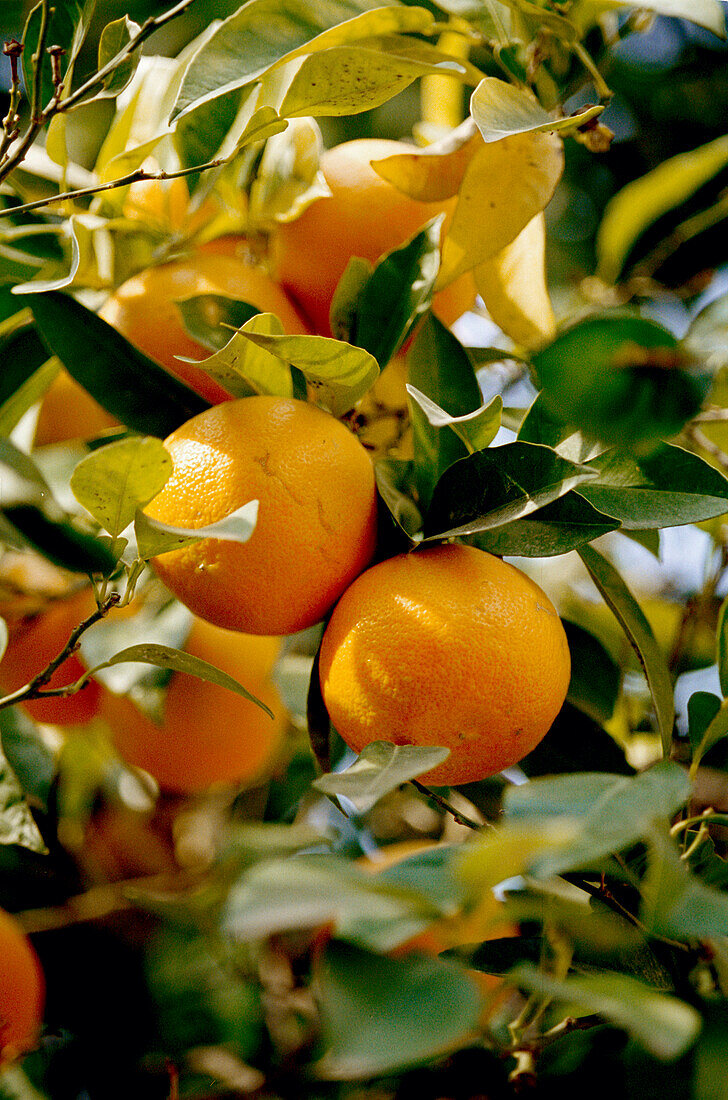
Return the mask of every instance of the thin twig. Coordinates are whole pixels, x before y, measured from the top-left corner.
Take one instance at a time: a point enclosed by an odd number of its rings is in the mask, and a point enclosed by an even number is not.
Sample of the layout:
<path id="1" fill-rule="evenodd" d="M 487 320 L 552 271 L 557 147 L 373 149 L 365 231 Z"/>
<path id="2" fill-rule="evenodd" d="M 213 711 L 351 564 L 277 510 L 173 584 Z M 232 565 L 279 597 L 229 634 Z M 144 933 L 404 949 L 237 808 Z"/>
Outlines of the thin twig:
<path id="1" fill-rule="evenodd" d="M 66 644 L 53 660 L 24 686 L 0 699 L 0 710 L 30 699 L 60 696 L 74 693 L 85 685 L 85 681 L 81 681 L 63 688 L 43 690 L 54 674 L 77 649 L 80 639 L 86 630 L 105 617 L 109 610 L 119 602 L 121 596 L 117 593 L 113 593 L 72 631 Z"/>
<path id="2" fill-rule="evenodd" d="M 33 81 L 31 95 L 31 106 L 30 111 L 31 125 L 41 120 L 41 101 L 43 66 L 45 44 L 48 28 L 50 14 L 49 9 L 49 0 L 42 0 L 41 19 L 36 50 L 31 59 L 33 70 Z"/>
<path id="3" fill-rule="evenodd" d="M 484 826 L 455 809 L 446 799 L 415 779 L 409 781 L 418 791 L 434 802 L 442 809 L 449 813 L 457 823 L 467 827 L 475 831 L 482 831 Z"/>

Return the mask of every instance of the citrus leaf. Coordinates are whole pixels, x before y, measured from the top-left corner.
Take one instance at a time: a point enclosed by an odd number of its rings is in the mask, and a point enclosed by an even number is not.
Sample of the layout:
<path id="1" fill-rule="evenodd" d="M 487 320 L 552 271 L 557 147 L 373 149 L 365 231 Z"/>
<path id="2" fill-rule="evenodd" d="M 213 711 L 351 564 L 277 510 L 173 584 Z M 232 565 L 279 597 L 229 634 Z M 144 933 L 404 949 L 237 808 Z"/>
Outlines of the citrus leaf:
<path id="1" fill-rule="evenodd" d="M 591 467 L 568 462 L 549 448 L 540 445 L 515 442 L 475 453 L 455 463 L 445 471 L 435 488 L 430 507 L 425 517 L 426 541 L 481 533 L 525 517 L 563 496 L 581 482 L 595 477 Z"/>
<path id="2" fill-rule="evenodd" d="M 546 557 L 560 555 L 576 549 L 619 527 L 619 521 L 598 511 L 575 491 L 569 491 L 558 499 L 539 508 L 531 514 L 478 534 L 475 538 L 475 545 L 498 556 Z"/>
<path id="3" fill-rule="evenodd" d="M 455 417 L 448 413 L 414 386 L 407 384 L 406 388 L 408 393 L 424 412 L 430 424 L 435 428 L 450 427 L 458 436 L 470 452 L 486 448 L 496 436 L 501 424 L 502 402 L 500 395 L 496 395 L 489 403 L 470 413 Z"/>
<path id="4" fill-rule="evenodd" d="M 644 613 L 614 566 L 591 546 L 585 546 L 578 551 L 595 584 L 622 627 L 637 655 L 646 675 L 653 701 L 664 752 L 668 753 L 671 745 L 674 721 L 674 700 L 672 684 L 667 664 Z"/>
<path id="5" fill-rule="evenodd" d="M 488 144 L 484 143 L 471 159 L 464 174 L 455 211 L 442 250 L 442 264 L 437 288 L 448 285 L 461 274 L 492 258 L 515 239 L 535 216 L 545 208 L 553 194 L 563 169 L 563 152 L 561 140 L 552 134 L 533 132 L 513 136 Z"/>
<path id="6" fill-rule="evenodd" d="M 68 521 L 49 517 L 41 508 L 28 504 L 16 504 L 3 508 L 3 516 L 22 537 L 26 542 L 55 564 L 78 573 L 109 575 L 116 567 L 118 560 L 99 540 L 79 530 Z"/>
<path id="7" fill-rule="evenodd" d="M 728 597 L 723 602 L 720 609 L 716 631 L 717 659 L 721 690 L 724 697 L 728 697 Z"/>
<path id="8" fill-rule="evenodd" d="M 450 753 L 449 749 L 437 747 L 402 746 L 383 741 L 375 741 L 365 747 L 355 762 L 344 771 L 320 776 L 311 786 L 327 795 L 346 796 L 359 813 L 365 813 L 381 798 L 409 780 L 428 771 L 444 761 Z"/>
<path id="9" fill-rule="evenodd" d="M 570 116 L 554 118 L 542 107 L 531 92 L 514 86 L 497 77 L 486 77 L 478 85 L 471 96 L 470 105 L 471 113 L 485 142 L 494 142 L 518 133 L 541 131 L 567 131 L 578 127 L 601 113 L 604 109 L 604 105 L 595 105 L 582 108 Z"/>
<path id="10" fill-rule="evenodd" d="M 688 727 L 688 733 L 691 749 L 694 753 L 701 744 L 706 731 L 721 709 L 721 699 L 712 693 L 702 691 L 692 692 L 687 705 Z"/>
<path id="11" fill-rule="evenodd" d="M 318 1076 L 330 1080 L 355 1080 L 391 1074 L 451 1052 L 471 1043 L 478 1032 L 483 997 L 473 980 L 457 965 L 445 960 L 416 955 L 397 960 L 363 952 L 332 941 L 317 961 L 314 976 L 321 1012 L 325 1054 L 315 1067 Z"/>
<path id="12" fill-rule="evenodd" d="M 464 882 L 482 893 L 486 893 L 508 878 L 527 873 L 540 858 L 558 853 L 570 844 L 578 832 L 578 824 L 565 816 L 560 819 L 551 820 L 543 816 L 533 821 L 508 821 L 478 836 L 454 862 L 454 872 Z"/>
<path id="13" fill-rule="evenodd" d="M 184 360 L 194 363 L 209 374 L 234 397 L 245 397 L 254 393 L 286 397 L 292 396 L 293 386 L 290 367 L 278 356 L 250 341 L 248 335 L 283 336 L 283 326 L 275 315 L 256 311 L 226 343 L 208 359 L 200 361 Z"/>
<path id="14" fill-rule="evenodd" d="M 61 77 L 65 76 L 72 64 L 88 27 L 94 4 L 85 3 L 81 0 L 65 0 L 64 4 L 56 4 L 46 11 L 47 23 L 45 46 L 56 45 L 62 48 L 61 63 Z M 22 66 L 26 89 L 32 89 L 34 82 L 34 67 L 32 59 L 36 51 L 40 34 L 42 5 L 37 3 L 31 9 L 23 33 L 24 48 L 22 58 Z M 55 93 L 50 58 L 46 55 L 41 58 L 42 72 L 39 109 L 43 109 Z"/>
<path id="15" fill-rule="evenodd" d="M 304 0 L 249 0 L 239 10 L 225 20 L 195 54 L 186 72 L 172 115 L 172 120 L 190 110 L 193 106 L 245 85 L 258 78 L 271 67 L 303 55 L 341 45 L 374 35 L 396 32 L 427 32 L 434 25 L 434 17 L 422 8 L 380 6 L 379 0 L 330 0 L 325 4 L 312 5 Z"/>
<path id="16" fill-rule="evenodd" d="M 545 258 L 546 242 L 545 222 L 543 214 L 537 214 L 512 242 L 490 259 L 486 260 L 474 269 L 476 287 L 492 320 L 516 343 L 526 348 L 534 348 L 553 338 L 555 330 L 555 320 L 546 282 Z"/>
<path id="17" fill-rule="evenodd" d="M 273 714 L 269 707 L 246 689 L 235 679 L 206 661 L 179 650 L 167 646 L 150 643 L 144 643 L 125 648 L 104 662 L 88 670 L 83 678 L 88 679 L 100 671 L 121 663 L 132 662 L 146 664 L 180 673 L 188 674 L 232 691 L 252 702 L 272 718 Z"/>
<path id="18" fill-rule="evenodd" d="M 178 549 L 205 538 L 211 538 L 242 543 L 246 542 L 252 534 L 257 520 L 258 500 L 253 500 L 245 504 L 219 521 L 204 527 L 195 529 L 170 526 L 153 519 L 140 510 L 135 513 L 135 531 L 139 556 L 144 560 Z"/>
<path id="19" fill-rule="evenodd" d="M 628 976 L 616 973 L 602 973 L 598 975 L 571 977 L 559 980 L 528 964 L 522 964 L 508 974 L 508 981 L 531 992 L 563 1004 L 567 1015 L 576 1017 L 595 1013 L 614 1025 L 625 1030 L 654 1056 L 663 1060 L 676 1060 L 693 1044 L 700 1030 L 700 1017 L 696 1009 L 675 997 L 659 992 Z"/>
<path id="20" fill-rule="evenodd" d="M 0 846 L 16 845 L 34 852 L 47 854 L 47 850 L 18 780 L 9 766 L 7 761 L 0 753 Z"/>
<path id="21" fill-rule="evenodd" d="M 722 136 L 707 144 L 664 161 L 649 173 L 629 183 L 611 199 L 607 206 L 597 234 L 596 243 L 598 261 L 597 274 L 603 281 L 611 283 L 617 280 L 632 246 L 645 230 L 664 214 L 683 203 L 728 165 L 728 136 Z"/>
<path id="22" fill-rule="evenodd" d="M 540 382 L 546 411 L 556 419 L 571 424 L 602 440 L 624 446 L 655 443 L 658 439 L 675 435 L 700 408 L 710 383 L 707 375 L 693 372 L 691 359 L 669 331 L 654 321 L 623 313 L 588 317 L 559 334 L 553 342 L 534 356 L 533 363 Z"/>
<path id="23" fill-rule="evenodd" d="M 573 15 L 582 21 L 585 17 L 590 20 L 595 19 L 600 12 L 638 8 L 673 18 L 683 18 L 703 27 L 724 38 L 726 34 L 724 9 L 718 0 L 580 0 Z"/>
<path id="24" fill-rule="evenodd" d="M 301 372 L 312 387 L 317 391 L 321 402 L 338 418 L 355 405 L 374 383 L 379 373 L 379 367 L 374 357 L 364 350 L 338 340 L 321 336 L 308 336 L 268 335 L 252 331 L 245 326 L 240 333 L 242 337 Z"/>
<path id="25" fill-rule="evenodd" d="M 120 440 L 95 450 L 77 465 L 70 480 L 70 487 L 79 502 L 112 537 L 116 537 L 133 521 L 138 507 L 142 508 L 161 491 L 173 470 L 171 457 L 159 440 L 151 437 Z"/>
<path id="26" fill-rule="evenodd" d="M 175 306 L 180 313 L 187 332 L 199 343 L 213 352 L 220 350 L 228 344 L 231 338 L 229 329 L 238 329 L 260 312 L 257 308 L 244 301 L 216 294 L 205 294 L 175 302 Z"/>
<path id="27" fill-rule="evenodd" d="M 56 354 L 71 375 L 111 414 L 135 431 L 164 438 L 181 424 L 210 406 L 200 396 L 134 348 L 107 323 L 70 296 L 55 291 L 27 298 L 42 339 L 52 353 Z"/>
<path id="28" fill-rule="evenodd" d="M 380 460 L 374 465 L 378 491 L 396 524 L 412 544 L 413 537 L 420 531 L 422 524 L 422 517 L 413 499 L 413 464 L 409 461 L 388 458 Z"/>
<path id="29" fill-rule="evenodd" d="M 0 711 L 0 740 L 2 744 L 2 752 L 10 765 L 26 797 L 32 805 L 41 807 L 44 812 L 48 811 L 57 769 L 56 752 L 51 749 L 39 735 L 38 728 L 21 707 L 9 707 Z"/>
<path id="30" fill-rule="evenodd" d="M 620 667 L 597 637 L 576 623 L 561 619 L 566 632 L 571 656 L 571 677 L 567 697 L 568 701 L 601 724 L 607 723 L 612 717 L 619 695 L 622 679 Z"/>
<path id="31" fill-rule="evenodd" d="M 371 167 L 385 180 L 404 193 L 422 202 L 440 202 L 456 195 L 460 188 L 467 168 L 474 156 L 482 147 L 482 140 L 472 120 L 468 120 L 441 140 L 416 151 L 399 153 L 371 161 Z"/>
<path id="32" fill-rule="evenodd" d="M 728 700 L 724 699 L 720 704 L 719 708 L 705 729 L 699 742 L 693 749 L 691 767 L 691 775 L 694 775 L 705 754 L 728 735 Z M 693 709 L 693 716 L 696 714 Z"/>
<path id="33" fill-rule="evenodd" d="M 608 451 L 590 460 L 590 465 L 599 475 L 587 485 L 580 486 L 577 491 L 599 510 L 618 519 L 625 529 L 660 528 L 699 522 L 722 515 L 728 510 L 728 479 L 698 456 L 679 447 L 663 444 L 647 455 L 634 458 L 624 452 Z"/>
<path id="34" fill-rule="evenodd" d="M 98 66 L 99 70 L 108 64 L 124 49 L 140 30 L 140 26 L 126 15 L 104 26 L 100 37 L 98 49 Z M 124 90 L 133 77 L 141 56 L 141 51 L 137 50 L 119 62 L 103 81 L 102 89 L 94 93 L 94 98 L 114 97 Z"/>
<path id="35" fill-rule="evenodd" d="M 639 917 L 648 932 L 653 935 L 686 938 L 703 938 L 728 935 L 728 897 L 725 893 L 704 884 L 690 872 L 666 830 L 654 827 L 649 838 L 649 853 L 647 871 L 641 885 L 642 901 Z"/>

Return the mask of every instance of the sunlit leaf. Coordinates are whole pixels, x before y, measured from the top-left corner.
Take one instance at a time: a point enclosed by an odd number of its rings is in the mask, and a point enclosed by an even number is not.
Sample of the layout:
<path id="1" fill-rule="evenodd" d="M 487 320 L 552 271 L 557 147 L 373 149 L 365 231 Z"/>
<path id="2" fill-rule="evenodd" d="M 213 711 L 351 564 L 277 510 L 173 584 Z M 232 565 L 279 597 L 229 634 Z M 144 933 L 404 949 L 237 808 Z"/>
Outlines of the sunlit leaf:
<path id="1" fill-rule="evenodd" d="M 359 812 L 366 812 L 381 798 L 409 780 L 428 771 L 444 761 L 450 753 L 446 748 L 397 745 L 384 741 L 375 741 L 366 746 L 355 762 L 344 771 L 323 775 L 312 784 L 315 788 L 325 794 L 346 796 Z"/>
<path id="2" fill-rule="evenodd" d="M 213 352 L 220 350 L 231 341 L 231 329 L 236 329 L 241 327 L 259 313 L 258 309 L 246 302 L 225 296 L 212 294 L 205 294 L 176 302 L 175 305 L 181 315 L 187 332 L 199 343 Z"/>
<path id="3" fill-rule="evenodd" d="M 542 557 L 560 555 L 578 548 L 619 527 L 619 521 L 601 513 L 573 489 L 556 500 L 527 515 L 476 535 L 475 544 L 481 548 L 499 556 L 512 555 L 531 557 Z"/>
<path id="4" fill-rule="evenodd" d="M 140 30 L 139 25 L 126 15 L 105 25 L 100 37 L 98 51 L 98 69 L 103 68 L 125 49 Z M 108 76 L 104 79 L 101 92 L 96 92 L 95 95 L 115 97 L 130 83 L 138 64 L 141 54 L 141 50 L 137 50 L 118 63 Z"/>
<path id="5" fill-rule="evenodd" d="M 315 1067 L 319 1077 L 336 1080 L 353 1080 L 382 1076 L 444 1055 L 470 1043 L 477 1032 L 482 1005 L 481 994 L 473 980 L 459 966 L 444 960 L 417 955 L 397 960 L 370 954 L 334 942 L 329 944 L 316 966 L 315 981 L 321 1008 L 325 1054 Z"/>
<path id="6" fill-rule="evenodd" d="M 487 404 L 472 412 L 459 416 L 452 416 L 415 387 L 407 384 L 407 392 L 425 414 L 430 424 L 436 428 L 449 427 L 459 436 L 470 452 L 486 448 L 495 437 L 500 427 L 502 408 L 502 398 L 498 394 Z"/>
<path id="7" fill-rule="evenodd" d="M 264 336 L 283 336 L 283 326 L 273 314 L 256 313 L 231 336 L 229 330 L 220 329 L 221 334 L 227 332 L 227 339 L 223 346 L 208 359 L 194 362 L 233 396 L 243 397 L 254 393 L 288 397 L 292 395 L 293 389 L 290 367 L 283 359 L 248 339 L 249 334 L 258 334 Z M 239 303 L 227 311 L 230 316 L 234 314 L 241 316 L 246 304 Z M 201 327 L 196 321 L 195 325 L 200 331 Z M 208 329 L 208 342 L 212 335 Z"/>
<path id="8" fill-rule="evenodd" d="M 518 133 L 541 131 L 566 131 L 577 127 L 597 116 L 604 110 L 603 105 L 595 105 L 579 109 L 574 115 L 554 118 L 541 106 L 533 94 L 495 77 L 486 77 L 477 86 L 470 100 L 471 113 L 485 142 L 494 142 Z"/>
<path id="9" fill-rule="evenodd" d="M 409 196 L 423 202 L 440 202 L 457 194 L 468 166 L 475 155 L 482 147 L 482 140 L 472 120 L 468 120 L 441 140 L 416 151 L 397 153 L 383 158 L 372 160 L 371 165 L 378 175 Z"/>
<path id="10" fill-rule="evenodd" d="M 171 526 L 152 519 L 141 511 L 136 511 L 135 530 L 138 550 L 141 558 L 147 560 L 160 554 L 176 550 L 205 538 L 212 538 L 242 543 L 249 539 L 255 527 L 258 510 L 258 500 L 252 500 L 217 522 L 204 527 L 194 529 Z"/>
<path id="11" fill-rule="evenodd" d="M 474 271 L 476 285 L 491 318 L 515 343 L 527 348 L 537 347 L 554 336 L 555 320 L 546 282 L 545 259 L 546 237 L 544 216 L 538 213 L 511 243 L 494 256 L 477 266 Z"/>
<path id="12" fill-rule="evenodd" d="M 579 21 L 590 21 L 596 18 L 598 14 L 609 11 L 628 10 L 638 8 L 673 18 L 683 18 L 705 28 L 722 37 L 726 34 L 724 9 L 718 0 L 579 0 L 575 6 L 574 15 Z"/>
<path id="13" fill-rule="evenodd" d="M 596 245 L 598 260 L 597 275 L 608 283 L 616 281 L 632 246 L 645 230 L 664 214 L 683 203 L 728 165 L 728 136 L 722 136 L 702 146 L 664 161 L 649 173 L 627 184 L 608 203 L 597 234 Z"/>
<path id="14" fill-rule="evenodd" d="M 332 194 L 319 167 L 323 144 L 320 130 L 313 118 L 293 119 L 285 131 L 270 138 L 266 143 L 255 178 L 250 186 L 248 216 L 252 225 L 270 229 L 280 222 L 286 222 L 299 216 L 313 200 Z"/>
<path id="15" fill-rule="evenodd" d="M 655 712 L 664 750 L 667 755 L 671 744 L 674 721 L 674 697 L 670 674 L 664 657 L 645 615 L 614 566 L 591 546 L 585 546 L 579 553 L 595 584 L 620 623 L 636 653 L 645 672 L 655 708 Z"/>
<path id="16" fill-rule="evenodd" d="M 143 508 L 162 489 L 172 472 L 173 466 L 171 457 L 159 440 L 151 437 L 136 437 L 115 442 L 95 450 L 77 465 L 70 481 L 70 486 L 76 498 L 110 535 L 117 536 L 133 521 L 137 508 Z"/>

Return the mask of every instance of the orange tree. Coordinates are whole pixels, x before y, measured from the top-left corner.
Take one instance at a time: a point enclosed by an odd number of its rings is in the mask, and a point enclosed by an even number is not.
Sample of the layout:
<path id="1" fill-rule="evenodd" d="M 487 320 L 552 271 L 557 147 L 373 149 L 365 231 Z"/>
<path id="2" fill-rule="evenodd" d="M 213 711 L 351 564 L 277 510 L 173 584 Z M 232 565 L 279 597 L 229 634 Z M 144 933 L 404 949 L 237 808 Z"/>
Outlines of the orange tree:
<path id="1" fill-rule="evenodd" d="M 418 4 L 362 0 L 182 0 L 164 5 L 44 1 L 7 5 L 0 133 L 0 409 L 1 519 L 0 904 L 9 916 L 0 979 L 0 1095 L 57 1098 L 262 1096 L 300 1100 L 576 1094 L 600 1082 L 619 1095 L 720 1096 L 725 1073 L 728 982 L 728 729 L 726 276 L 725 10 L 719 0 L 440 0 Z"/>

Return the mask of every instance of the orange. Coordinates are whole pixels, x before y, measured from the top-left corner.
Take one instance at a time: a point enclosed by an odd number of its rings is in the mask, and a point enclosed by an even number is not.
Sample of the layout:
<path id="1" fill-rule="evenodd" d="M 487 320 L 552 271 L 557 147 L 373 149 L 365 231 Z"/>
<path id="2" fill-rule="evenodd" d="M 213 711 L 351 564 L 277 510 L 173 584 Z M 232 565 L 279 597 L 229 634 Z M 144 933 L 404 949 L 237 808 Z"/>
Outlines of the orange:
<path id="1" fill-rule="evenodd" d="M 375 739 L 414 745 L 441 745 L 451 749 L 448 759 L 421 778 L 427 783 L 456 785 L 488 777 L 521 760 L 547 733 L 565 698 L 570 678 L 570 656 L 562 623 L 545 593 L 521 571 L 482 551 L 464 545 L 444 545 L 390 558 L 363 573 L 342 596 L 324 634 L 320 656 L 320 684 L 332 722 L 347 744 L 358 752 Z"/>
<path id="2" fill-rule="evenodd" d="M 375 263 L 386 253 L 403 244 L 436 215 L 446 213 L 443 235 L 454 211 L 456 197 L 440 202 L 420 202 L 399 191 L 375 172 L 369 162 L 396 154 L 416 151 L 414 146 L 386 139 L 356 139 L 323 152 L 320 167 L 332 194 L 318 199 L 307 207 L 297 219 L 278 225 L 271 238 L 271 269 L 274 276 L 296 301 L 319 333 L 330 336 L 329 311 L 335 289 L 350 259 L 356 255 Z M 444 323 L 450 324 L 474 304 L 476 293 L 472 273 L 467 273 L 434 297 L 434 311 Z"/>
<path id="3" fill-rule="evenodd" d="M 241 258 L 196 251 L 183 259 L 146 269 L 125 282 L 107 301 L 99 314 L 141 351 L 180 378 L 212 404 L 230 399 L 230 395 L 213 379 L 198 367 L 180 361 L 176 355 L 201 360 L 209 357 L 210 352 L 188 335 L 175 302 L 199 295 L 218 295 L 242 299 L 261 311 L 277 314 L 287 334 L 306 334 L 308 329 L 283 290 L 273 282 L 265 270 Z"/>
<path id="4" fill-rule="evenodd" d="M 170 179 L 137 180 L 129 186 L 122 210 L 123 216 L 128 219 L 142 222 L 165 235 L 184 232 L 191 237 L 217 214 L 217 204 L 209 198 L 197 210 L 189 211 L 190 194 L 186 180 L 182 176 Z"/>
<path id="5" fill-rule="evenodd" d="M 10 693 L 22 687 L 47 666 L 65 646 L 73 629 L 95 610 L 96 602 L 91 589 L 87 587 L 70 597 L 56 601 L 46 610 L 21 624 L 12 635 L 6 651 L 0 662 L 0 684 L 3 692 Z M 38 722 L 61 725 L 81 724 L 87 722 L 97 713 L 99 706 L 100 686 L 91 680 L 81 691 L 71 695 L 32 700 L 22 704 L 25 710 Z M 59 688 L 75 682 L 85 671 L 78 654 L 74 652 L 55 672 L 46 688 Z"/>
<path id="6" fill-rule="evenodd" d="M 215 406 L 180 426 L 164 443 L 174 462 L 174 472 L 163 489 L 146 509 L 148 515 L 167 524 L 195 529 L 216 522 L 250 501 L 259 500 L 257 526 L 246 543 L 206 539 L 153 559 L 155 568 L 167 585 L 191 610 L 216 625 L 257 634 L 289 634 L 317 623 L 371 559 L 375 548 L 377 504 L 373 466 L 367 452 L 343 424 L 319 408 L 303 401 L 256 395 Z"/>
<path id="7" fill-rule="evenodd" d="M 119 423 L 81 386 L 64 369 L 59 373 L 43 399 L 40 410 L 34 438 L 34 446 L 50 445 L 77 438 L 87 439 L 98 435 L 105 430 Z"/>
<path id="8" fill-rule="evenodd" d="M 256 637 L 223 630 L 196 619 L 184 648 L 186 652 L 207 661 L 236 679 L 274 712 L 273 720 L 255 704 L 232 691 L 185 673 L 173 673 L 167 692 L 162 725 L 157 725 L 126 698 L 104 691 L 100 713 L 110 728 L 119 753 L 130 763 L 150 773 L 163 789 L 180 793 L 194 793 L 217 783 L 252 785 L 268 777 L 277 760 L 286 726 L 284 707 L 269 675 L 279 648 L 278 639 Z"/>
<path id="9" fill-rule="evenodd" d="M 45 998 L 45 984 L 39 960 L 29 940 L 16 920 L 4 910 L 0 910 L 0 955 L 2 959 L 2 978 L 0 982 L 0 1067 L 6 1065 L 37 1045 Z"/>

